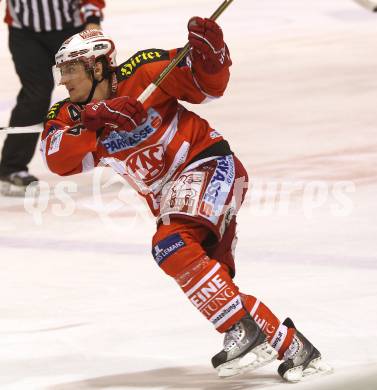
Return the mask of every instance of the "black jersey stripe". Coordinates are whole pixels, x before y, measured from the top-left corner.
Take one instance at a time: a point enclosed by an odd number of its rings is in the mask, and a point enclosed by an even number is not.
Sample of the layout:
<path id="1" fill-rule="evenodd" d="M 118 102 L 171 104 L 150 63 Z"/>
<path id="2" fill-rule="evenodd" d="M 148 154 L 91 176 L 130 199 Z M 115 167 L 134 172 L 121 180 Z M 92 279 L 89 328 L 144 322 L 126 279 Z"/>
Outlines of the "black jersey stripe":
<path id="1" fill-rule="evenodd" d="M 82 21 L 80 15 L 81 2 L 78 0 L 8 0 L 8 6 L 11 15 L 14 21 L 12 26 L 26 28 L 38 32 L 42 32 L 55 31 L 82 25 Z"/>

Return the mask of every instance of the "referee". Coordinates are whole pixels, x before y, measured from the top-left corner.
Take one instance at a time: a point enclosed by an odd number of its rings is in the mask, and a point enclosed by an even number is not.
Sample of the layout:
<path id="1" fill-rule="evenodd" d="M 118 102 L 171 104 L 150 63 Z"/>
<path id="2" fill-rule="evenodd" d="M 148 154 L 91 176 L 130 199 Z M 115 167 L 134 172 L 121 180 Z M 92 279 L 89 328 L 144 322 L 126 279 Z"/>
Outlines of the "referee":
<path id="1" fill-rule="evenodd" d="M 98 29 L 103 16 L 102 11 L 105 6 L 105 0 L 6 0 L 6 10 L 5 21 L 9 27 L 9 47 L 16 70 L 21 83 L 21 88 L 18 94 L 16 105 L 12 111 L 9 126 L 15 127 L 35 125 L 43 121 L 50 105 L 51 96 L 54 85 L 52 70 L 55 54 L 63 42 L 69 37 L 85 29 L 93 28 Z M 0 164 L 0 190 L 3 195 L 14 196 L 23 196 L 27 185 L 38 182 L 37 178 L 28 172 L 28 165 L 33 157 L 39 134 L 19 134 L 7 136 L 3 146 Z"/>

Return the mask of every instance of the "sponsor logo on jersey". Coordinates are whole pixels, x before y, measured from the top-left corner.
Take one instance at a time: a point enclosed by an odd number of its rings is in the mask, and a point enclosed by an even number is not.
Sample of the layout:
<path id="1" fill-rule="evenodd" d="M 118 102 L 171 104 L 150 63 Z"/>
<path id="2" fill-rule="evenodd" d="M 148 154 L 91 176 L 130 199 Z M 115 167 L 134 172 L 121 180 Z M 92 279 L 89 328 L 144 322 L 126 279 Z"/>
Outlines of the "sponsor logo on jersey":
<path id="1" fill-rule="evenodd" d="M 121 65 L 120 70 L 120 78 L 123 79 L 129 78 L 139 67 L 147 63 L 157 62 L 155 61 L 169 60 L 169 52 L 164 50 L 158 49 L 150 49 L 146 50 L 140 51 L 133 56 L 129 59 L 123 64 Z"/>
<path id="2" fill-rule="evenodd" d="M 196 211 L 204 180 L 204 173 L 200 172 L 189 172 L 180 175 L 177 179 L 171 182 L 164 187 L 162 192 L 161 207 L 161 214 L 176 212 L 194 215 Z"/>
<path id="3" fill-rule="evenodd" d="M 162 123 L 162 118 L 159 113 L 152 108 L 148 108 L 148 118 L 146 122 L 131 131 L 113 131 L 105 138 L 101 142 L 109 154 L 117 153 L 134 147 L 139 145 L 139 144 L 147 139 L 156 132 Z"/>
<path id="4" fill-rule="evenodd" d="M 128 175 L 132 177 L 136 181 L 141 181 L 147 184 L 152 181 L 157 179 L 163 173 L 165 166 L 164 154 L 164 150 L 162 145 L 152 145 L 137 151 L 130 155 L 125 162 L 126 163 L 127 171 Z"/>
<path id="5" fill-rule="evenodd" d="M 203 200 L 200 205 L 199 210 L 200 214 L 208 218 L 212 217 L 222 211 L 224 205 L 230 189 L 233 183 L 235 175 L 234 169 L 234 165 L 232 156 L 225 156 L 217 159 L 216 158 L 217 166 L 213 175 L 207 187 L 203 197 Z"/>
<path id="6" fill-rule="evenodd" d="M 60 143 L 61 143 L 64 132 L 64 130 L 56 130 L 51 137 L 49 149 L 47 154 L 50 155 L 51 155 L 59 151 L 60 149 Z"/>
<path id="7" fill-rule="evenodd" d="M 152 254 L 154 258 L 158 265 L 159 265 L 169 257 L 180 249 L 186 245 L 179 233 L 172 235 L 161 241 L 155 246 L 154 246 L 152 250 Z"/>

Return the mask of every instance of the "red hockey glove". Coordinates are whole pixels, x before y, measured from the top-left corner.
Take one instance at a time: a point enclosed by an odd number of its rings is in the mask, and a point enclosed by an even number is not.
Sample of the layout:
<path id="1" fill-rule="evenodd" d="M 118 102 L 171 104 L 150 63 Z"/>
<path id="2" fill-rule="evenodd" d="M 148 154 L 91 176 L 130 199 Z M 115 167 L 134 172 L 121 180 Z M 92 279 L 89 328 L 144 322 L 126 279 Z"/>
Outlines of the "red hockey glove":
<path id="1" fill-rule="evenodd" d="M 131 131 L 144 122 L 147 118 L 147 113 L 140 102 L 133 98 L 124 96 L 112 99 L 89 103 L 85 107 L 81 114 L 82 123 L 88 130 L 96 131 L 102 128 L 107 124 L 116 129 L 122 130 Z"/>
<path id="2" fill-rule="evenodd" d="M 215 22 L 209 19 L 205 19 L 198 17 L 192 17 L 188 23 L 188 30 L 189 32 L 188 39 L 192 49 L 191 54 L 194 63 L 200 60 L 204 69 L 208 73 L 216 73 L 221 70 L 224 66 L 231 66 L 231 61 L 228 49 L 223 39 L 223 34 L 219 25 Z"/>

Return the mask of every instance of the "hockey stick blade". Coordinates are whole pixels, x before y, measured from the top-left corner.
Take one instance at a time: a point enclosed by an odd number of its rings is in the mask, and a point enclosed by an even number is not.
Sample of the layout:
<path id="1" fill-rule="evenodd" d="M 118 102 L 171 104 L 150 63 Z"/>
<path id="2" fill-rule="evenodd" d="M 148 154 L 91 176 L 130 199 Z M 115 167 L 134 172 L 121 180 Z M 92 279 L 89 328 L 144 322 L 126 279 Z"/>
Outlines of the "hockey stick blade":
<path id="1" fill-rule="evenodd" d="M 363 7 L 373 12 L 377 12 L 377 1 L 367 0 L 353 0 L 357 3 Z"/>
<path id="2" fill-rule="evenodd" d="M 41 133 L 43 129 L 43 128 L 42 124 L 38 124 L 36 125 L 31 126 L 15 127 L 0 127 L 0 135 L 17 134 L 39 133 Z"/>

